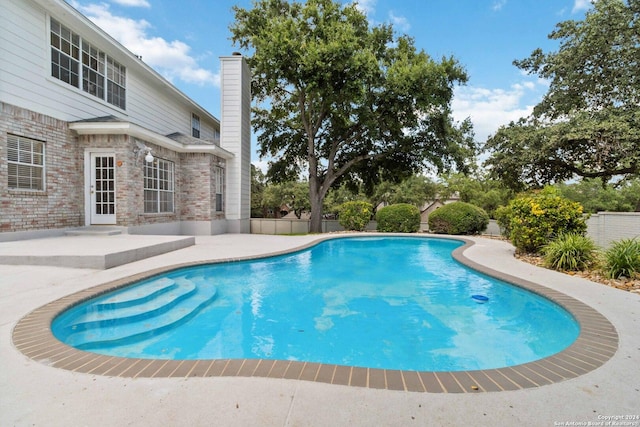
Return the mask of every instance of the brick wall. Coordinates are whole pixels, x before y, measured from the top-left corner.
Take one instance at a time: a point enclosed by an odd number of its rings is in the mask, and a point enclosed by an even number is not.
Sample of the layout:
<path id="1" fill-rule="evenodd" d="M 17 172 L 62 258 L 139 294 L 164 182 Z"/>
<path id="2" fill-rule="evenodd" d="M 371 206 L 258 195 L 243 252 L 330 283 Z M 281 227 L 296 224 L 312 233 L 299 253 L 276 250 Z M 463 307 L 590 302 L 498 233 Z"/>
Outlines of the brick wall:
<path id="1" fill-rule="evenodd" d="M 158 224 L 175 222 L 180 220 L 181 193 L 178 176 L 181 168 L 181 156 L 176 152 L 157 146 L 146 141 L 142 141 L 147 147 L 151 148 L 153 155 L 156 159 L 162 159 L 174 163 L 174 212 L 164 213 L 144 213 L 144 161 L 145 152 L 139 152 L 137 160 L 134 153 L 135 141 L 132 137 L 128 149 L 130 156 L 129 167 L 127 168 L 129 175 L 127 183 L 129 185 L 123 189 L 122 195 L 128 199 L 128 219 L 127 226 L 133 225 Z"/>
<path id="2" fill-rule="evenodd" d="M 181 195 L 180 214 L 182 220 L 187 221 L 209 221 L 213 220 L 212 213 L 215 208 L 215 195 L 212 185 L 211 155 L 199 153 L 187 153 L 181 155 L 181 166 L 178 181 Z"/>
<path id="3" fill-rule="evenodd" d="M 66 122 L 0 102 L 0 232 L 24 231 L 28 230 L 73 227 L 79 226 L 84 220 L 82 189 L 84 179 L 81 173 L 81 159 L 78 148 L 77 139 L 69 129 Z M 7 137 L 8 133 L 45 142 L 45 189 L 41 191 L 12 190 L 8 188 L 7 166 Z"/>

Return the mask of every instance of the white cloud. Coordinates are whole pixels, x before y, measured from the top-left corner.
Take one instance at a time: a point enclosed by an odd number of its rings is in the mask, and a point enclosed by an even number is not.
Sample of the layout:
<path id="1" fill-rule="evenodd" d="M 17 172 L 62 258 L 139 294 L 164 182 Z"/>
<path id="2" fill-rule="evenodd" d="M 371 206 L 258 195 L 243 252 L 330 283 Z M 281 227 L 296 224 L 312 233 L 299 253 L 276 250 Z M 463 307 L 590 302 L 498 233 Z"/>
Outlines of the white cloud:
<path id="1" fill-rule="evenodd" d="M 171 81 L 178 79 L 184 82 L 204 86 L 210 85 L 219 86 L 220 82 L 220 76 L 212 71 L 199 66 L 196 59 L 191 55 L 191 49 L 189 45 L 179 40 L 168 41 L 160 37 L 155 37 L 148 34 L 153 25 L 145 20 L 136 20 L 126 17 L 113 15 L 106 4 L 96 4 L 80 5 L 75 1 L 73 5 L 97 25 L 121 43 L 134 54 L 141 56 L 143 61 Z M 135 0 L 120 0 L 132 2 Z"/>
<path id="2" fill-rule="evenodd" d="M 575 0 L 574 3 L 573 10 L 572 8 L 572 13 L 575 13 L 580 11 L 585 10 L 590 8 L 592 4 L 591 0 Z"/>
<path id="3" fill-rule="evenodd" d="M 252 165 L 259 169 L 265 174 L 268 172 L 269 166 L 269 159 L 265 158 L 259 160 L 255 159 L 251 161 Z"/>
<path id="4" fill-rule="evenodd" d="M 494 11 L 498 11 L 500 10 L 506 5 L 507 1 L 508 0 L 495 0 L 492 6 L 492 8 Z"/>
<path id="5" fill-rule="evenodd" d="M 533 110 L 534 104 L 529 105 L 525 99 L 534 96 L 539 97 L 537 90 L 545 86 L 545 82 L 541 81 L 534 82 L 529 81 L 513 85 L 507 89 L 491 89 L 469 86 L 461 86 L 456 88 L 454 98 L 452 102 L 453 116 L 456 121 L 461 121 L 469 117 L 473 123 L 476 140 L 482 143 L 497 131 L 500 126 L 505 125 L 512 121 L 516 121 L 520 118 L 529 116 Z"/>
<path id="6" fill-rule="evenodd" d="M 151 7 L 150 3 L 146 0 L 113 0 L 114 2 L 123 6 L 138 7 L 143 7 L 147 8 Z"/>
<path id="7" fill-rule="evenodd" d="M 391 22 L 394 27 L 399 29 L 404 32 L 408 32 L 410 30 L 411 26 L 407 18 L 402 16 L 396 16 L 391 10 L 389 13 L 389 18 Z"/>
<path id="8" fill-rule="evenodd" d="M 372 15 L 375 11 L 375 6 L 376 0 L 356 0 L 352 3 L 356 4 L 356 8 L 361 11 L 361 12 L 367 16 L 368 16 Z"/>

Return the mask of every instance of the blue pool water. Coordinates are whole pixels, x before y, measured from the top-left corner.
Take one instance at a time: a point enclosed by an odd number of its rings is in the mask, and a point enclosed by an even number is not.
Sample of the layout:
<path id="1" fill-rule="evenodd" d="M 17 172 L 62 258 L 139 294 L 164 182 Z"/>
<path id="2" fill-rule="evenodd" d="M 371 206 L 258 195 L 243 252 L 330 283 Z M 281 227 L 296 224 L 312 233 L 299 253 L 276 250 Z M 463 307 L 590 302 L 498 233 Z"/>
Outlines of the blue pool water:
<path id="1" fill-rule="evenodd" d="M 543 358 L 563 350 L 578 337 L 579 326 L 570 314 L 554 303 L 538 295 L 478 273 L 457 263 L 450 254 L 463 243 L 454 240 L 410 237 L 360 237 L 328 240 L 308 249 L 292 254 L 249 261 L 215 264 L 186 268 L 145 280 L 134 286 L 90 300 L 63 313 L 54 320 L 52 327 L 55 336 L 67 344 L 96 353 L 126 357 L 176 359 L 257 358 L 315 362 L 374 368 L 437 371 L 488 369 L 515 365 Z"/>

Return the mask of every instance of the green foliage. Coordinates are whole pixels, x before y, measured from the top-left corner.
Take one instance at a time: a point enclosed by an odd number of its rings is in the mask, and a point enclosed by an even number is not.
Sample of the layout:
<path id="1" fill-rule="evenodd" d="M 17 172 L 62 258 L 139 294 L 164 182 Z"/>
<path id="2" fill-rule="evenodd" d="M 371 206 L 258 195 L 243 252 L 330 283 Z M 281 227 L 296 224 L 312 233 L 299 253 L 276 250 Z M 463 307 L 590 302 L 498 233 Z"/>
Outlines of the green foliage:
<path id="1" fill-rule="evenodd" d="M 301 219 L 302 212 L 310 210 L 309 193 L 308 183 L 304 182 L 283 182 L 285 183 L 269 184 L 265 189 L 263 195 L 263 203 L 265 207 L 270 209 L 279 210 L 282 205 L 286 205 L 293 210 L 297 218 Z"/>
<path id="2" fill-rule="evenodd" d="M 385 180 L 375 186 L 373 194 L 370 200 L 375 207 L 381 204 L 390 205 L 402 203 L 412 204 L 417 207 L 421 207 L 427 200 L 434 200 L 436 193 L 436 184 L 427 177 L 414 175 L 397 183 L 390 182 Z"/>
<path id="3" fill-rule="evenodd" d="M 606 183 L 604 186 L 602 180 L 598 179 L 584 179 L 576 183 L 561 183 L 556 185 L 562 196 L 583 205 L 585 212 L 593 213 L 602 212 L 631 212 L 640 207 L 640 179 L 627 180 L 617 183 Z"/>
<path id="4" fill-rule="evenodd" d="M 353 201 L 344 203 L 340 208 L 339 213 L 339 222 L 346 230 L 357 231 L 361 231 L 365 230 L 367 225 L 371 219 L 372 213 L 372 206 L 370 203 L 362 201 Z"/>
<path id="5" fill-rule="evenodd" d="M 337 218 L 340 214 L 340 209 L 344 203 L 354 201 L 366 201 L 366 197 L 356 190 L 355 191 L 344 185 L 342 185 L 336 188 L 332 188 L 327 194 L 324 200 L 324 206 L 323 211 L 325 214 L 332 215 Z"/>
<path id="6" fill-rule="evenodd" d="M 636 239 L 624 239 L 614 243 L 605 253 L 604 273 L 610 278 L 618 278 L 623 276 L 628 278 L 632 278 L 636 275 L 640 273 L 640 240 Z"/>
<path id="7" fill-rule="evenodd" d="M 454 202 L 443 206 L 431 213 L 428 218 L 429 230 L 434 233 L 457 235 L 469 235 L 482 233 L 486 229 L 489 222 L 489 216 L 483 209 L 471 204 L 464 202 Z"/>
<path id="8" fill-rule="evenodd" d="M 265 177 L 261 170 L 257 168 L 252 164 L 251 167 L 251 218 L 260 218 L 264 216 L 263 195 L 266 186 L 265 181 Z"/>
<path id="9" fill-rule="evenodd" d="M 586 269 L 593 265 L 597 259 L 596 244 L 588 237 L 580 234 L 570 233 L 562 234 L 541 249 L 544 257 L 544 263 L 546 267 L 562 271 L 581 271 Z"/>
<path id="10" fill-rule="evenodd" d="M 230 28 L 233 42 L 250 53 L 245 57 L 252 73 L 252 96 L 256 103 L 251 120 L 258 135 L 259 154 L 274 158 L 267 175 L 272 180 L 284 181 L 298 175 L 306 164 L 311 206 L 311 232 L 320 232 L 323 201 L 330 188 L 341 179 L 369 183 L 386 174 L 416 172 L 427 162 L 441 170 L 448 167 L 464 168 L 476 148 L 469 121 L 458 124 L 453 121 L 451 107 L 454 86 L 467 80 L 466 72 L 453 57 L 436 60 L 417 48 L 409 36 L 396 36 L 391 25 L 372 25 L 355 3 L 330 0 L 287 1 L 283 0 L 255 0 L 249 10 L 234 5 L 235 21 Z"/>
<path id="11" fill-rule="evenodd" d="M 384 232 L 393 232 L 410 233 L 417 232 L 420 227 L 420 211 L 416 206 L 404 203 L 399 203 L 401 204 L 390 205 L 378 210 L 376 214 L 377 227 L 377 231 Z"/>
<path id="12" fill-rule="evenodd" d="M 562 181 L 578 176 L 608 180 L 614 176 L 632 177 L 640 175 L 640 87 L 637 76 L 637 66 L 640 53 L 640 16 L 638 0 L 597 0 L 582 21 L 569 20 L 559 23 L 549 37 L 560 45 L 557 52 L 546 53 L 537 48 L 528 58 L 513 62 L 517 67 L 550 82 L 549 90 L 530 117 L 500 128 L 487 142 L 484 148 L 491 153 L 485 164 L 491 167 L 493 176 L 502 180 L 516 190 Z"/>
<path id="13" fill-rule="evenodd" d="M 511 201 L 505 209 L 499 211 L 498 223 L 503 229 L 507 229 L 512 243 L 519 252 L 537 253 L 545 244 L 563 233 L 585 234 L 586 230 L 586 223 L 583 213 L 583 207 L 578 203 L 572 202 L 559 196 L 558 191 L 552 187 L 547 187 L 543 190 L 520 196 Z"/>
<path id="14" fill-rule="evenodd" d="M 496 209 L 495 213 L 495 217 L 496 221 L 500 228 L 501 235 L 504 237 L 509 238 L 511 234 L 511 217 L 512 211 L 508 205 L 506 206 L 501 206 Z"/>
<path id="15" fill-rule="evenodd" d="M 490 218 L 495 218 L 495 212 L 498 207 L 506 205 L 514 196 L 513 191 L 499 181 L 490 179 L 482 173 L 475 172 L 472 176 L 465 175 L 460 173 L 450 174 L 444 177 L 442 187 L 439 191 L 441 198 L 446 199 L 456 194 L 460 197 L 460 201 L 472 204 L 485 210 Z"/>

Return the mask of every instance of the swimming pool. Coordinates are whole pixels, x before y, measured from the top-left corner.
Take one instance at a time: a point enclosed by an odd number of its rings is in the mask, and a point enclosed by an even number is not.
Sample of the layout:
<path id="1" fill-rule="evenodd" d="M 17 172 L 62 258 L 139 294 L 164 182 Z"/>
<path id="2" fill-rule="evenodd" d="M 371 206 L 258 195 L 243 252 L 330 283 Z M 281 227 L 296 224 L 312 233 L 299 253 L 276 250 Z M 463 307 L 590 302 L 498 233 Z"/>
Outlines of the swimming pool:
<path id="1" fill-rule="evenodd" d="M 172 359 L 225 359 L 250 358 L 305 361 L 374 368 L 441 371 L 488 369 L 521 364 L 557 353 L 571 344 L 579 334 L 579 326 L 568 312 L 548 300 L 525 290 L 488 277 L 462 266 L 451 258 L 451 252 L 463 243 L 454 240 L 408 237 L 359 237 L 329 240 L 293 254 L 256 260 L 185 268 L 145 280 L 119 297 L 113 294 L 105 295 L 77 306 L 57 317 L 53 323 L 53 333 L 63 342 L 94 352 L 124 357 Z M 487 303 L 477 304 L 472 295 L 488 296 Z M 164 304 L 158 302 L 168 296 L 176 303 Z"/>

